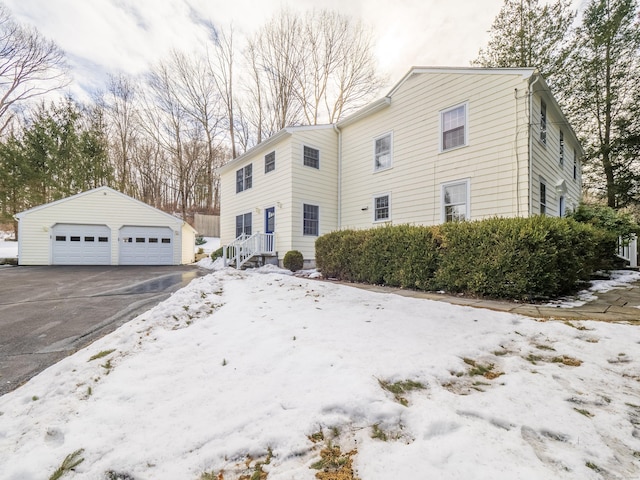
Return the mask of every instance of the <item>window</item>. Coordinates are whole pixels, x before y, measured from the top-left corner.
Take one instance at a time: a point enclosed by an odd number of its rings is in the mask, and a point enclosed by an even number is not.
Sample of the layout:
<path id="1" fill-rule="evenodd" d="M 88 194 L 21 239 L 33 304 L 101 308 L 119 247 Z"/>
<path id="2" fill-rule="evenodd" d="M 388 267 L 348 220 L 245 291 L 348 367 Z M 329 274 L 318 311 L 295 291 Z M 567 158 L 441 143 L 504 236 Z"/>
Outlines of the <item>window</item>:
<path id="1" fill-rule="evenodd" d="M 265 156 L 265 174 L 275 170 L 275 151 L 271 152 Z"/>
<path id="2" fill-rule="evenodd" d="M 137 237 L 136 239 L 136 243 L 145 243 L 145 238 L 143 237 Z"/>
<path id="3" fill-rule="evenodd" d="M 302 149 L 304 150 L 303 155 L 303 165 L 319 169 L 319 150 L 306 146 Z"/>
<path id="4" fill-rule="evenodd" d="M 55 239 L 57 241 L 66 241 L 66 236 L 56 236 Z"/>
<path id="5" fill-rule="evenodd" d="M 539 191 L 540 199 L 540 214 L 545 216 L 546 212 L 546 205 L 547 201 L 546 196 L 546 185 L 541 179 L 540 184 L 540 193 Z"/>
<path id="6" fill-rule="evenodd" d="M 252 163 L 236 171 L 236 193 L 238 193 L 248 189 L 252 187 Z"/>
<path id="7" fill-rule="evenodd" d="M 171 243 L 171 239 L 169 238 L 162 238 L 161 243 L 165 244 L 169 244 Z"/>
<path id="8" fill-rule="evenodd" d="M 75 242 L 77 242 L 81 241 L 81 237 L 79 236 L 71 236 L 70 239 L 70 241 Z"/>
<path id="9" fill-rule="evenodd" d="M 392 164 L 392 134 L 388 133 L 383 136 L 379 137 L 374 140 L 374 171 L 378 171 L 390 168 Z"/>
<path id="10" fill-rule="evenodd" d="M 379 196 L 374 198 L 374 221 L 378 222 L 381 221 L 386 221 L 390 220 L 390 195 L 386 194 L 386 195 Z"/>
<path id="11" fill-rule="evenodd" d="M 442 218 L 444 222 L 448 222 L 463 221 L 469 218 L 469 205 L 468 201 L 469 181 L 465 180 L 466 181 L 454 182 L 442 185 Z"/>
<path id="12" fill-rule="evenodd" d="M 84 239 L 85 242 L 93 242 L 95 241 L 95 237 L 91 236 L 85 236 Z"/>
<path id="13" fill-rule="evenodd" d="M 564 131 L 560 130 L 559 135 L 559 161 L 560 167 L 564 167 L 564 137 L 563 132 Z"/>
<path id="14" fill-rule="evenodd" d="M 304 204 L 303 207 L 303 234 L 306 235 L 319 236 L 319 207 L 314 205 Z"/>
<path id="15" fill-rule="evenodd" d="M 544 144 L 546 144 L 547 130 L 547 120 L 546 103 L 543 101 L 541 101 L 540 120 L 540 141 Z"/>
<path id="16" fill-rule="evenodd" d="M 252 232 L 252 213 L 247 213 L 236 216 L 236 238 L 241 236 L 243 234 L 251 236 Z"/>
<path id="17" fill-rule="evenodd" d="M 559 201 L 559 217 L 564 217 L 565 215 L 565 200 L 564 196 L 560 196 Z"/>
<path id="18" fill-rule="evenodd" d="M 123 243 L 132 243 L 133 241 L 133 239 L 129 237 L 125 237 L 123 238 L 122 239 Z"/>
<path id="19" fill-rule="evenodd" d="M 158 243 L 158 238 L 149 238 L 149 243 Z"/>
<path id="20" fill-rule="evenodd" d="M 441 150 L 444 151 L 466 145 L 466 104 L 465 104 L 441 112 Z"/>
<path id="21" fill-rule="evenodd" d="M 98 242 L 108 242 L 108 237 L 98 237 Z"/>
<path id="22" fill-rule="evenodd" d="M 577 152 L 574 149 L 573 160 L 573 179 L 577 181 L 578 171 Z"/>

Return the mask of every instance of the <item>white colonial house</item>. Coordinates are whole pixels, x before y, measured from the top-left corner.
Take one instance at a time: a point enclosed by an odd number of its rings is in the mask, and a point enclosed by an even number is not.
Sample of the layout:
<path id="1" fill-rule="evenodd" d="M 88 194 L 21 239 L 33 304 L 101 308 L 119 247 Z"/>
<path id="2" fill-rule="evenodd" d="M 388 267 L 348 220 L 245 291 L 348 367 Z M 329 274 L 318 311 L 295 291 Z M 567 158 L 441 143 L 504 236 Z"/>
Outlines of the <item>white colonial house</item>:
<path id="1" fill-rule="evenodd" d="M 221 168 L 221 243 L 226 246 L 227 261 L 239 265 L 256 257 L 281 259 L 288 250 L 301 250 L 307 264 L 314 264 L 314 241 L 322 234 L 345 228 L 364 229 L 386 224 L 408 224 L 431 225 L 449 221 L 482 219 L 495 216 L 512 217 L 542 214 L 557 216 L 578 205 L 581 197 L 581 148 L 575 134 L 542 77 L 532 68 L 487 69 L 483 68 L 421 68 L 415 67 L 384 97 L 333 125 L 287 127 Z"/>

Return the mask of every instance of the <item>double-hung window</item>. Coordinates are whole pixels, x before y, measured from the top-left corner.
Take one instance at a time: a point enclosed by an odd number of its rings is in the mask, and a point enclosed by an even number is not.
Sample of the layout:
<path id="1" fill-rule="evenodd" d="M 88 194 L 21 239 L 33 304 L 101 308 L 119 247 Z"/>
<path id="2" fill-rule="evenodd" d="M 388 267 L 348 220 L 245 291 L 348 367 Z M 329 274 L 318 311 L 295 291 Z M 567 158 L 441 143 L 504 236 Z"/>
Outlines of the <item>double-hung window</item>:
<path id="1" fill-rule="evenodd" d="M 390 194 L 387 194 L 374 197 L 374 221 L 377 222 L 389 221 L 391 217 L 390 208 Z"/>
<path id="2" fill-rule="evenodd" d="M 319 234 L 319 206 L 307 204 L 303 204 L 303 235 L 318 236 Z"/>
<path id="3" fill-rule="evenodd" d="M 320 154 L 319 150 L 308 146 L 303 146 L 303 164 L 310 167 L 314 168 L 319 169 Z"/>
<path id="4" fill-rule="evenodd" d="M 573 179 L 576 180 L 577 180 L 578 174 L 578 166 L 577 153 L 574 149 L 573 158 Z"/>
<path id="5" fill-rule="evenodd" d="M 252 163 L 236 171 L 236 193 L 238 193 L 248 189 L 252 187 Z"/>
<path id="6" fill-rule="evenodd" d="M 244 213 L 246 214 L 236 215 L 236 238 L 243 234 L 243 233 L 251 237 L 252 231 L 252 213 Z"/>
<path id="7" fill-rule="evenodd" d="M 540 214 L 545 216 L 546 212 L 547 199 L 546 194 L 546 185 L 544 181 L 540 180 L 540 188 L 539 192 L 540 202 Z"/>
<path id="8" fill-rule="evenodd" d="M 275 151 L 266 154 L 265 157 L 265 174 L 275 170 Z"/>
<path id="9" fill-rule="evenodd" d="M 378 171 L 390 168 L 392 165 L 392 133 L 388 133 L 379 137 L 374 140 L 374 171 Z"/>
<path id="10" fill-rule="evenodd" d="M 547 109 L 545 101 L 541 101 L 540 116 L 540 141 L 544 144 L 546 144 L 547 138 Z"/>
<path id="11" fill-rule="evenodd" d="M 441 151 L 449 150 L 458 147 L 463 146 L 467 144 L 467 104 L 463 104 L 441 112 Z"/>
<path id="12" fill-rule="evenodd" d="M 452 182 L 442 185 L 442 221 L 449 222 L 461 221 L 469 219 L 469 180 Z"/>
<path id="13" fill-rule="evenodd" d="M 564 165 L 565 148 L 563 131 L 561 130 L 560 129 L 559 136 L 559 162 L 561 169 Z"/>

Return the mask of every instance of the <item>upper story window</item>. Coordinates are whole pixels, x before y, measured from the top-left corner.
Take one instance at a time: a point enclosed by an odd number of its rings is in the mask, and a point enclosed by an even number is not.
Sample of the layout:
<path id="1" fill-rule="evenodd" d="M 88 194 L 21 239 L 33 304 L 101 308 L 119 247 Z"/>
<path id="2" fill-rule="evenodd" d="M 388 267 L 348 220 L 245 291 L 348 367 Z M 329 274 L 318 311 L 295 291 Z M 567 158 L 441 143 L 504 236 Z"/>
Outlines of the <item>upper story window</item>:
<path id="1" fill-rule="evenodd" d="M 374 198 L 374 222 L 386 221 L 390 220 L 390 194 L 385 194 Z"/>
<path id="2" fill-rule="evenodd" d="M 236 171 L 236 193 L 238 193 L 248 189 L 252 187 L 252 164 L 249 164 L 244 167 Z"/>
<path id="3" fill-rule="evenodd" d="M 577 153 L 574 149 L 573 156 L 573 179 L 576 180 L 577 180 L 578 172 L 578 166 Z"/>
<path id="4" fill-rule="evenodd" d="M 560 167 L 563 167 L 564 165 L 565 148 L 563 131 L 561 130 L 560 129 L 559 136 L 559 161 Z"/>
<path id="5" fill-rule="evenodd" d="M 546 193 L 546 185 L 544 181 L 540 180 L 540 188 L 539 192 L 540 202 L 540 214 L 545 216 L 546 212 L 546 206 L 547 202 Z"/>
<path id="6" fill-rule="evenodd" d="M 468 196 L 469 188 L 469 180 L 463 180 L 465 181 L 453 182 L 442 185 L 442 218 L 444 222 L 461 221 L 469 219 L 469 200 Z"/>
<path id="7" fill-rule="evenodd" d="M 275 151 L 266 154 L 265 157 L 265 173 L 268 173 L 274 170 L 275 170 Z"/>
<path id="8" fill-rule="evenodd" d="M 374 171 L 378 171 L 390 168 L 392 165 L 392 133 L 389 133 L 374 139 Z"/>
<path id="9" fill-rule="evenodd" d="M 303 204 L 303 235 L 319 236 L 319 206 L 307 204 Z"/>
<path id="10" fill-rule="evenodd" d="M 304 145 L 303 152 L 303 164 L 310 167 L 314 168 L 319 169 L 319 150 Z"/>
<path id="11" fill-rule="evenodd" d="M 444 151 L 466 145 L 467 139 L 467 104 L 463 104 L 441 112 L 441 151 Z"/>
<path id="12" fill-rule="evenodd" d="M 546 144 L 547 136 L 547 112 L 546 103 L 543 101 L 541 101 L 540 116 L 540 141 L 544 144 Z"/>

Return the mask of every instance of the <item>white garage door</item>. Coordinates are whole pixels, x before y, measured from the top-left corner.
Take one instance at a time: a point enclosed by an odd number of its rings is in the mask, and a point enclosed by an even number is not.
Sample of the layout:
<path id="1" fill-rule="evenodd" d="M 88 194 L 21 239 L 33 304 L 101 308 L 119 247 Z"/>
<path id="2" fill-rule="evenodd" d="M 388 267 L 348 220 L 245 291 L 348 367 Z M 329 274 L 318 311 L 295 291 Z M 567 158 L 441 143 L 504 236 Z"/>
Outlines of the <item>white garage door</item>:
<path id="1" fill-rule="evenodd" d="M 57 265 L 111 265 L 111 229 L 104 225 L 87 225 L 57 224 L 52 229 L 52 264 Z"/>
<path id="2" fill-rule="evenodd" d="M 175 236 L 172 230 L 168 227 L 125 226 L 121 228 L 120 232 L 119 255 L 119 263 L 122 265 L 171 265 L 174 263 L 173 259 Z"/>

